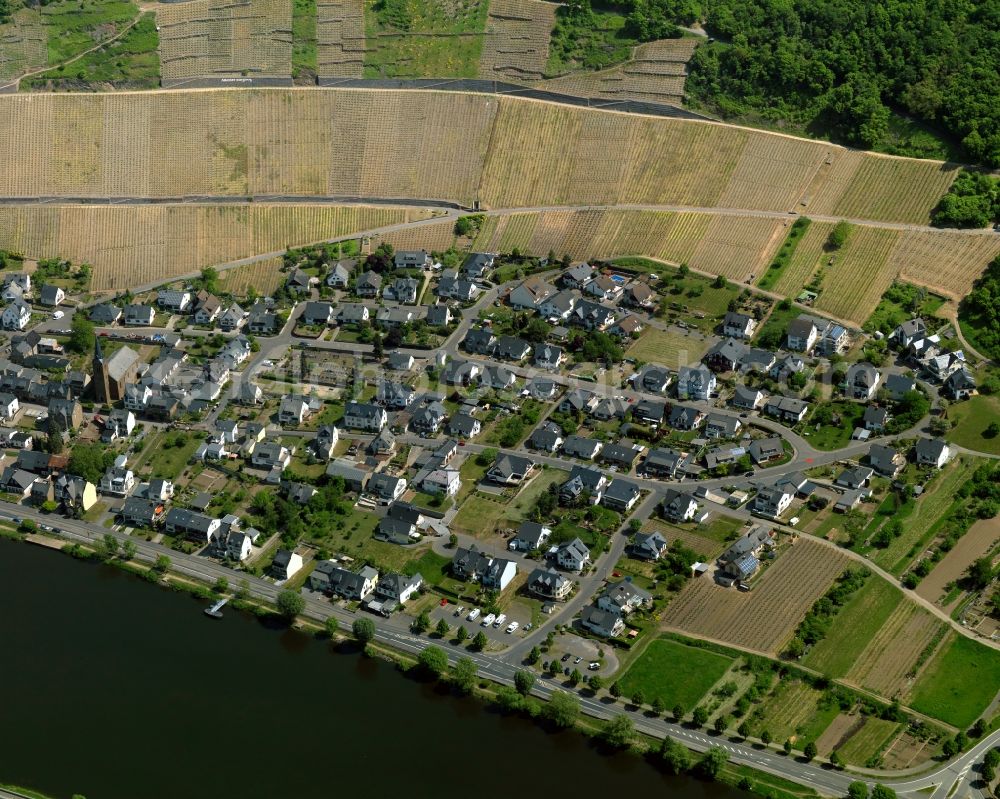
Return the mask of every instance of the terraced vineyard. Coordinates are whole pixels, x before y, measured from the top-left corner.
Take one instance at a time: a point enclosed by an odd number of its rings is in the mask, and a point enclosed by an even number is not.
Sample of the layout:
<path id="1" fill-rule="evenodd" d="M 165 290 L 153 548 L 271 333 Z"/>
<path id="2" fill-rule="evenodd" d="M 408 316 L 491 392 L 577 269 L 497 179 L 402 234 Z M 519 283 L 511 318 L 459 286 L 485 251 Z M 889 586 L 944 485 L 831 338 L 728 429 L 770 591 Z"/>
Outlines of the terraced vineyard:
<path id="1" fill-rule="evenodd" d="M 189 2 L 164 5 L 157 10 L 157 20 L 159 27 L 161 68 L 164 85 L 177 84 L 191 78 L 223 75 L 290 76 L 292 49 L 292 4 L 286 0 L 189 0 Z"/>
<path id="2" fill-rule="evenodd" d="M 223 271 L 220 275 L 220 285 L 223 291 L 237 295 L 245 295 L 251 286 L 260 296 L 267 296 L 277 289 L 283 282 L 286 276 L 281 270 L 283 263 L 283 257 L 275 257 Z"/>
<path id="3" fill-rule="evenodd" d="M 897 271 L 902 279 L 931 288 L 935 292 L 957 300 L 961 299 L 971 291 L 973 283 L 981 273 L 984 265 L 1000 254 L 1000 235 L 989 233 L 979 235 L 944 230 L 933 232 L 903 232 L 889 260 L 888 272 Z"/>
<path id="4" fill-rule="evenodd" d="M 891 253 L 900 235 L 899 231 L 863 226 L 857 226 L 852 229 L 846 245 L 833 257 L 833 266 L 823 266 L 822 291 L 816 303 L 816 308 L 837 318 L 853 322 L 859 326 L 871 315 L 882 295 L 895 278 L 895 274 L 886 268 Z"/>
<path id="5" fill-rule="evenodd" d="M 752 275 L 762 273 L 774 252 L 781 244 L 783 237 L 783 229 L 781 221 L 772 218 L 732 217 L 715 216 L 689 260 L 690 267 L 706 272 L 719 274 L 742 283 Z"/>
<path id="6" fill-rule="evenodd" d="M 543 76 L 549 52 L 549 35 L 555 24 L 555 5 L 537 0 L 490 0 L 483 47 L 479 67 L 479 75 L 485 78 L 515 81 L 537 80 Z"/>
<path id="7" fill-rule="evenodd" d="M 362 77 L 365 46 L 364 10 L 363 0 L 317 0 L 317 56 L 319 77 Z"/>
<path id="8" fill-rule="evenodd" d="M 796 627 L 814 602 L 823 595 L 848 562 L 847 557 L 808 539 L 801 539 L 795 545 L 784 551 L 748 593 L 725 589 L 710 581 L 692 580 L 670 604 L 663 617 L 664 626 L 669 629 L 718 640 L 739 647 L 774 655 L 779 653 L 791 637 Z"/>
<path id="9" fill-rule="evenodd" d="M 835 224 L 812 221 L 808 229 L 796 246 L 795 250 L 774 286 L 773 291 L 793 298 L 798 296 L 802 289 L 810 280 L 825 254 L 824 245 Z"/>
<path id="10" fill-rule="evenodd" d="M 25 72 L 46 65 L 47 61 L 47 33 L 40 13 L 37 9 L 23 8 L 15 13 L 10 21 L 0 25 L 0 84 L 12 79 Z"/>

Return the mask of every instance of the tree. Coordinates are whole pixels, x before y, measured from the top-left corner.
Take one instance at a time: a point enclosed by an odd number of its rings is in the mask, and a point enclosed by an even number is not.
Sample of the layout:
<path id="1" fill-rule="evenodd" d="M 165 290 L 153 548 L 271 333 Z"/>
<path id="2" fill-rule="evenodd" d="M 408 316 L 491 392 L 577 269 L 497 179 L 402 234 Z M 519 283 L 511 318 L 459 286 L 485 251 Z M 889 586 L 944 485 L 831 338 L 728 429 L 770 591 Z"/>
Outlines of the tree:
<path id="1" fill-rule="evenodd" d="M 588 677 L 588 684 L 591 690 L 595 692 L 602 690 L 605 685 L 605 680 L 599 675 L 595 674 Z"/>
<path id="2" fill-rule="evenodd" d="M 627 715 L 620 714 L 605 722 L 600 736 L 610 746 L 621 749 L 627 748 L 632 744 L 635 734 L 634 722 Z"/>
<path id="3" fill-rule="evenodd" d="M 384 348 L 381 334 L 375 333 L 372 344 L 373 346 L 373 355 L 375 359 L 380 360 L 384 357 Z"/>
<path id="4" fill-rule="evenodd" d="M 216 581 L 213 587 L 214 591 L 219 594 L 224 593 L 228 590 L 229 585 L 227 577 L 220 576 Z"/>
<path id="5" fill-rule="evenodd" d="M 894 790 L 880 783 L 876 783 L 872 790 L 870 795 L 871 799 L 896 799 L 897 795 Z"/>
<path id="6" fill-rule="evenodd" d="M 121 552 L 122 559 L 126 561 L 131 561 L 136 556 L 137 550 L 137 546 L 134 541 L 130 539 L 127 539 L 122 543 Z"/>
<path id="7" fill-rule="evenodd" d="M 809 741 L 804 747 L 803 754 L 807 761 L 812 761 L 816 757 L 817 753 L 817 749 L 816 745 L 813 741 Z"/>
<path id="8" fill-rule="evenodd" d="M 689 750 L 671 737 L 666 736 L 661 744 L 660 753 L 661 759 L 667 771 L 672 774 L 678 775 L 687 771 L 690 767 L 691 759 Z"/>
<path id="9" fill-rule="evenodd" d="M 697 766 L 697 770 L 702 776 L 713 779 L 717 777 L 719 773 L 728 761 L 727 753 L 723 748 L 715 746 L 706 751 L 699 760 Z"/>
<path id="10" fill-rule="evenodd" d="M 51 454 L 61 454 L 64 449 L 64 440 L 62 434 L 57 431 L 50 430 L 47 435 L 46 444 L 46 450 Z"/>
<path id="11" fill-rule="evenodd" d="M 839 754 L 836 750 L 830 751 L 829 760 L 830 764 L 835 768 L 841 768 L 842 762 Z"/>
<path id="12" fill-rule="evenodd" d="M 475 686 L 478 675 L 478 670 L 476 664 L 471 658 L 466 657 L 462 657 L 457 660 L 455 665 L 452 670 L 451 681 L 457 687 L 460 692 L 467 694 L 471 692 Z"/>
<path id="13" fill-rule="evenodd" d="M 721 714 L 714 719 L 713 728 L 717 734 L 722 734 L 728 727 L 728 718 L 725 714 Z"/>
<path id="14" fill-rule="evenodd" d="M 456 640 L 461 643 L 468 639 L 469 635 L 468 631 L 464 625 L 461 625 L 456 632 Z"/>
<path id="15" fill-rule="evenodd" d="M 583 678 L 582 674 L 580 673 L 578 669 L 574 668 L 569 676 L 568 680 L 569 684 L 573 687 L 577 687 L 579 685 Z"/>
<path id="16" fill-rule="evenodd" d="M 440 618 L 435 628 L 435 631 L 438 636 L 442 638 L 446 637 L 450 631 L 450 626 L 444 618 Z"/>
<path id="17" fill-rule="evenodd" d="M 285 589 L 278 594 L 276 602 L 279 611 L 286 619 L 293 619 L 304 610 L 305 604 L 305 600 L 299 592 L 289 589 Z"/>
<path id="18" fill-rule="evenodd" d="M 967 579 L 971 586 L 976 589 L 983 589 L 991 582 L 994 576 L 994 571 L 991 558 L 987 556 L 976 559 L 968 568 L 967 573 Z"/>
<path id="19" fill-rule="evenodd" d="M 633 704 L 637 707 L 641 707 L 645 702 L 645 697 L 643 691 L 640 689 L 636 689 L 632 695 L 631 700 Z"/>
<path id="20" fill-rule="evenodd" d="M 681 723 L 685 715 L 685 711 L 682 705 L 678 703 L 673 707 L 672 711 L 672 715 L 674 719 L 675 723 Z"/>
<path id="21" fill-rule="evenodd" d="M 517 670 L 514 676 L 514 686 L 518 693 L 523 696 L 528 696 L 533 688 L 536 679 L 534 674 L 526 670 Z"/>
<path id="22" fill-rule="evenodd" d="M 421 634 L 430 629 L 431 625 L 429 614 L 426 609 L 421 611 L 411 624 L 411 629 L 418 634 Z"/>
<path id="23" fill-rule="evenodd" d="M 793 747 L 790 739 L 786 739 L 783 745 L 783 749 L 786 755 L 791 755 Z"/>
<path id="24" fill-rule="evenodd" d="M 85 313 L 78 313 L 73 316 L 70 335 L 66 348 L 78 354 L 86 354 L 94 351 L 96 338 L 94 324 L 90 322 Z"/>
<path id="25" fill-rule="evenodd" d="M 692 720 L 695 725 L 701 727 L 707 723 L 709 714 L 706 708 L 702 706 L 697 706 L 692 714 Z"/>
<path id="26" fill-rule="evenodd" d="M 329 616 L 325 621 L 325 630 L 328 638 L 335 638 L 339 630 L 339 622 L 337 618 L 333 616 Z"/>
<path id="27" fill-rule="evenodd" d="M 868 799 L 868 788 L 866 783 L 861 781 L 852 781 L 848 788 L 848 799 Z"/>
<path id="28" fill-rule="evenodd" d="M 357 618 L 352 624 L 352 632 L 355 639 L 362 644 L 366 644 L 370 642 L 374 639 L 376 631 L 374 623 L 371 619 L 363 618 Z"/>
<path id="29" fill-rule="evenodd" d="M 738 725 L 737 732 L 741 738 L 746 739 L 750 736 L 750 727 L 749 723 L 745 719 Z"/>
<path id="30" fill-rule="evenodd" d="M 610 687 L 609 692 L 612 697 L 618 699 L 621 695 L 621 689 L 618 682 L 613 682 Z"/>
<path id="31" fill-rule="evenodd" d="M 484 632 L 480 630 L 473 639 L 470 644 L 470 649 L 473 651 L 480 652 L 484 650 L 488 644 L 488 640 Z"/>
<path id="32" fill-rule="evenodd" d="M 540 659 L 541 655 L 540 650 L 538 646 L 533 646 L 526 658 L 526 662 L 530 665 L 537 664 Z"/>
<path id="33" fill-rule="evenodd" d="M 74 446 L 71 451 L 67 467 L 69 473 L 82 477 L 89 482 L 96 484 L 100 482 L 102 476 L 111 463 L 106 460 L 110 455 L 110 460 L 113 460 L 113 454 L 107 451 L 100 444 L 87 444 L 81 443 Z"/>
<path id="34" fill-rule="evenodd" d="M 579 702 L 576 696 L 562 691 L 555 691 L 545 707 L 544 715 L 551 723 L 560 728 L 568 728 L 574 726 L 579 714 Z"/>
<path id="35" fill-rule="evenodd" d="M 171 567 L 171 560 L 168 556 L 160 554 L 155 560 L 152 568 L 157 572 L 164 573 Z"/>
<path id="36" fill-rule="evenodd" d="M 766 745 L 771 745 L 772 737 L 769 730 L 765 729 L 761 731 L 760 737 L 761 741 Z"/>
<path id="37" fill-rule="evenodd" d="M 439 647 L 432 645 L 423 649 L 418 656 L 418 663 L 421 669 L 427 674 L 436 678 L 440 677 L 448 669 L 448 662 L 446 653 Z"/>
<path id="38" fill-rule="evenodd" d="M 110 560 L 118 555 L 120 547 L 120 543 L 116 537 L 111 533 L 107 533 L 102 537 L 98 553 L 104 560 Z"/>
<path id="39" fill-rule="evenodd" d="M 658 694 L 654 699 L 651 706 L 653 714 L 657 716 L 661 716 L 665 713 L 666 709 L 665 703 L 661 697 Z"/>
<path id="40" fill-rule="evenodd" d="M 846 242 L 851 229 L 850 224 L 844 220 L 840 220 L 834 227 L 828 236 L 826 243 L 826 248 L 831 251 L 836 251 L 843 247 Z"/>

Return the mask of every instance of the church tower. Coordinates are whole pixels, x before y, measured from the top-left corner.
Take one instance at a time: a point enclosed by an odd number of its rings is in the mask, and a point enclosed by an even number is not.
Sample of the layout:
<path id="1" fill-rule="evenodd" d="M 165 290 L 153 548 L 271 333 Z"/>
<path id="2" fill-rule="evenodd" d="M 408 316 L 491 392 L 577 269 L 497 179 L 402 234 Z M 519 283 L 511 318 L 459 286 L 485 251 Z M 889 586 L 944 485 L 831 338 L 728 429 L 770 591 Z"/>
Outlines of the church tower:
<path id="1" fill-rule="evenodd" d="M 93 360 L 93 375 L 92 384 L 94 389 L 95 401 L 103 403 L 112 403 L 111 394 L 108 361 L 104 358 L 99 335 L 95 339 L 95 344 Z"/>

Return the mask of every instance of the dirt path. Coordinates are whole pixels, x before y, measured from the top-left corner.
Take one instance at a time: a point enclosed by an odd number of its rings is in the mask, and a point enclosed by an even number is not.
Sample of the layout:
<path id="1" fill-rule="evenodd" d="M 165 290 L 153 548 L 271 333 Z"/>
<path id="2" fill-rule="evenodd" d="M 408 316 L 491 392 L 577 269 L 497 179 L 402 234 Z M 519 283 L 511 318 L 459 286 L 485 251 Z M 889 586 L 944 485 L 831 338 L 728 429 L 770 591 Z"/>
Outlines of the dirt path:
<path id="1" fill-rule="evenodd" d="M 958 319 L 958 308 L 956 302 L 948 302 L 940 309 L 946 318 L 950 321 L 951 325 L 965 352 L 988 364 L 995 363 L 992 359 L 984 355 L 974 348 L 965 338 Z"/>

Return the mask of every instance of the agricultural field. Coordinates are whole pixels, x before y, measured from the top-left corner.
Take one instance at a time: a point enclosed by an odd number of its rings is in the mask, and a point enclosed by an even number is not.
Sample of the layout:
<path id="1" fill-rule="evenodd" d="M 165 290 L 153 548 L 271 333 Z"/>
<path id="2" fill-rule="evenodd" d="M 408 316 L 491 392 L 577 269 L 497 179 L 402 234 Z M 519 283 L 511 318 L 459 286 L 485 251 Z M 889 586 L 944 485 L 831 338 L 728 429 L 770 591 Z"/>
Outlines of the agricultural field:
<path id="1" fill-rule="evenodd" d="M 945 642 L 931 660 L 913 688 L 909 705 L 919 711 L 960 728 L 970 726 L 995 699 L 1000 681 L 1000 652 L 960 635 L 950 632 Z"/>
<path id="2" fill-rule="evenodd" d="M 322 77 L 358 78 L 363 76 L 364 66 L 365 38 L 364 0 L 316 0 L 317 73 Z"/>
<path id="3" fill-rule="evenodd" d="M 605 100 L 628 100 L 682 105 L 687 63 L 698 43 L 696 39 L 682 38 L 661 40 L 645 43 L 635 48 L 632 59 L 623 64 L 595 72 L 578 72 L 540 82 L 538 89 L 584 97 L 599 98 Z"/>
<path id="4" fill-rule="evenodd" d="M 483 492 L 474 492 L 459 503 L 459 511 L 451 525 L 456 532 L 462 532 L 478 538 L 488 538 L 495 535 L 503 528 L 515 528 L 527 518 L 538 497 L 554 484 L 560 484 L 568 478 L 568 472 L 557 469 L 544 469 L 539 473 L 511 499 Z"/>
<path id="5" fill-rule="evenodd" d="M 742 648 L 773 655 L 781 651 L 806 613 L 843 570 L 848 561 L 846 555 L 804 537 L 786 548 L 755 583 L 753 591 L 745 593 L 721 587 L 710 580 L 692 579 L 668 607 L 663 617 L 664 627 L 680 632 L 703 636 Z"/>
<path id="6" fill-rule="evenodd" d="M 311 215 L 296 215 L 294 206 L 214 206 L 180 205 L 130 206 L 0 206 L 0 248 L 28 253 L 36 257 L 64 257 L 73 261 L 90 263 L 94 269 L 91 287 L 94 291 L 120 289 L 193 273 L 204 266 L 222 264 L 261 253 L 279 252 L 289 245 L 312 243 L 421 217 L 423 210 L 385 207 L 315 207 Z"/>
<path id="7" fill-rule="evenodd" d="M 873 574 L 839 611 L 825 637 L 813 646 L 803 659 L 803 664 L 834 678 L 840 678 L 848 673 L 861 653 L 903 600 L 903 593 L 896 587 Z"/>
<path id="8" fill-rule="evenodd" d="M 712 560 L 722 552 L 728 541 L 735 537 L 739 522 L 728 517 L 716 516 L 708 525 L 689 526 L 679 526 L 657 519 L 649 519 L 642 526 L 643 532 L 659 531 L 671 545 L 676 540 L 698 553 L 705 560 Z"/>
<path id="9" fill-rule="evenodd" d="M 364 0 L 364 13 L 366 46 L 364 58 L 364 78 L 476 77 L 482 50 L 489 0 Z"/>
<path id="10" fill-rule="evenodd" d="M 821 293 L 814 306 L 819 310 L 825 312 L 838 319 L 845 320 L 860 326 L 872 313 L 886 289 L 891 285 L 896 276 L 887 267 L 890 254 L 900 235 L 898 231 L 865 226 L 853 226 L 844 247 L 831 256 L 832 264 L 822 268 Z"/>
<path id="11" fill-rule="evenodd" d="M 860 652 L 843 677 L 846 681 L 889 698 L 894 698 L 906 693 L 913 680 L 913 676 L 933 650 L 946 630 L 945 624 L 912 602 L 900 602 L 893 610 Z"/>
<path id="12" fill-rule="evenodd" d="M 698 362 L 708 347 L 706 341 L 688 335 L 661 330 L 657 328 L 647 327 L 625 352 L 628 357 L 647 362 L 656 362 L 675 370 L 680 366 Z"/>
<path id="13" fill-rule="evenodd" d="M 782 222 L 774 219 L 745 217 L 733 218 L 716 215 L 689 261 L 689 266 L 700 271 L 722 275 L 734 281 L 745 282 L 755 275 L 762 273 L 782 241 Z"/>
<path id="14" fill-rule="evenodd" d="M 196 77 L 229 75 L 248 75 L 266 77 L 290 77 L 292 72 L 292 4 L 286 0 L 238 0 L 232 3 L 221 0 L 189 0 L 189 2 L 162 5 L 157 12 L 160 37 L 160 59 L 164 86 L 170 86 Z"/>
<path id="15" fill-rule="evenodd" d="M 254 289 L 259 296 L 268 296 L 282 284 L 286 276 L 280 270 L 283 264 L 283 257 L 275 257 L 223 271 L 220 275 L 219 282 L 222 291 L 239 296 L 245 296 L 250 288 Z"/>
<path id="16" fill-rule="evenodd" d="M 930 232 L 904 231 L 891 255 L 887 268 L 889 272 L 898 273 L 902 279 L 928 288 L 946 297 L 959 300 L 969 293 L 975 280 L 979 277 L 988 263 L 1000 254 L 1000 236 L 991 231 L 976 231 L 977 235 L 969 235 L 964 232 L 942 230 Z"/>
<path id="17" fill-rule="evenodd" d="M 543 76 L 549 53 L 549 35 L 555 24 L 555 6 L 538 0 L 490 0 L 484 39 L 479 67 L 479 77 L 515 81 L 537 80 Z"/>
<path id="18" fill-rule="evenodd" d="M 630 697 L 637 691 L 641 691 L 646 702 L 652 703 L 658 697 L 668 709 L 680 704 L 687 711 L 692 710 L 706 693 L 725 675 L 734 663 L 733 659 L 720 654 L 665 638 L 660 638 L 652 641 L 618 681 L 623 696 Z"/>
<path id="19" fill-rule="evenodd" d="M 951 585 L 964 576 L 969 566 L 977 559 L 994 551 L 1000 540 L 1000 516 L 976 521 L 958 541 L 952 549 L 938 562 L 927 576 L 923 578 L 916 589 L 916 593 L 931 602 L 939 603 L 947 594 Z M 962 594 L 958 594 L 945 610 L 949 611 Z"/>
<path id="20" fill-rule="evenodd" d="M 948 418 L 954 427 L 948 432 L 948 440 L 962 447 L 995 455 L 1000 455 L 1000 437 L 988 438 L 982 434 L 992 422 L 1000 422 L 1000 395 L 977 395 L 959 403 L 952 404 L 947 410 Z"/>
<path id="21" fill-rule="evenodd" d="M 770 733 L 773 740 L 780 742 L 790 740 L 800 750 L 808 741 L 815 741 L 840 712 L 837 704 L 824 701 L 824 693 L 800 680 L 786 679 L 778 682 L 772 692 L 754 713 L 750 733 L 757 737 L 765 730 Z"/>
<path id="22" fill-rule="evenodd" d="M 774 292 L 787 297 L 796 298 L 811 279 L 826 252 L 824 246 L 835 223 L 812 221 L 772 287 Z"/>
<path id="23" fill-rule="evenodd" d="M 825 746 L 818 745 L 819 753 L 826 757 L 834 748 L 845 763 L 864 767 L 871 758 L 877 757 L 898 733 L 901 725 L 897 722 L 889 721 L 869 716 L 845 715 L 841 714 L 827 730 L 824 737 L 845 720 L 850 725 L 846 732 L 832 741 L 829 736 Z"/>

